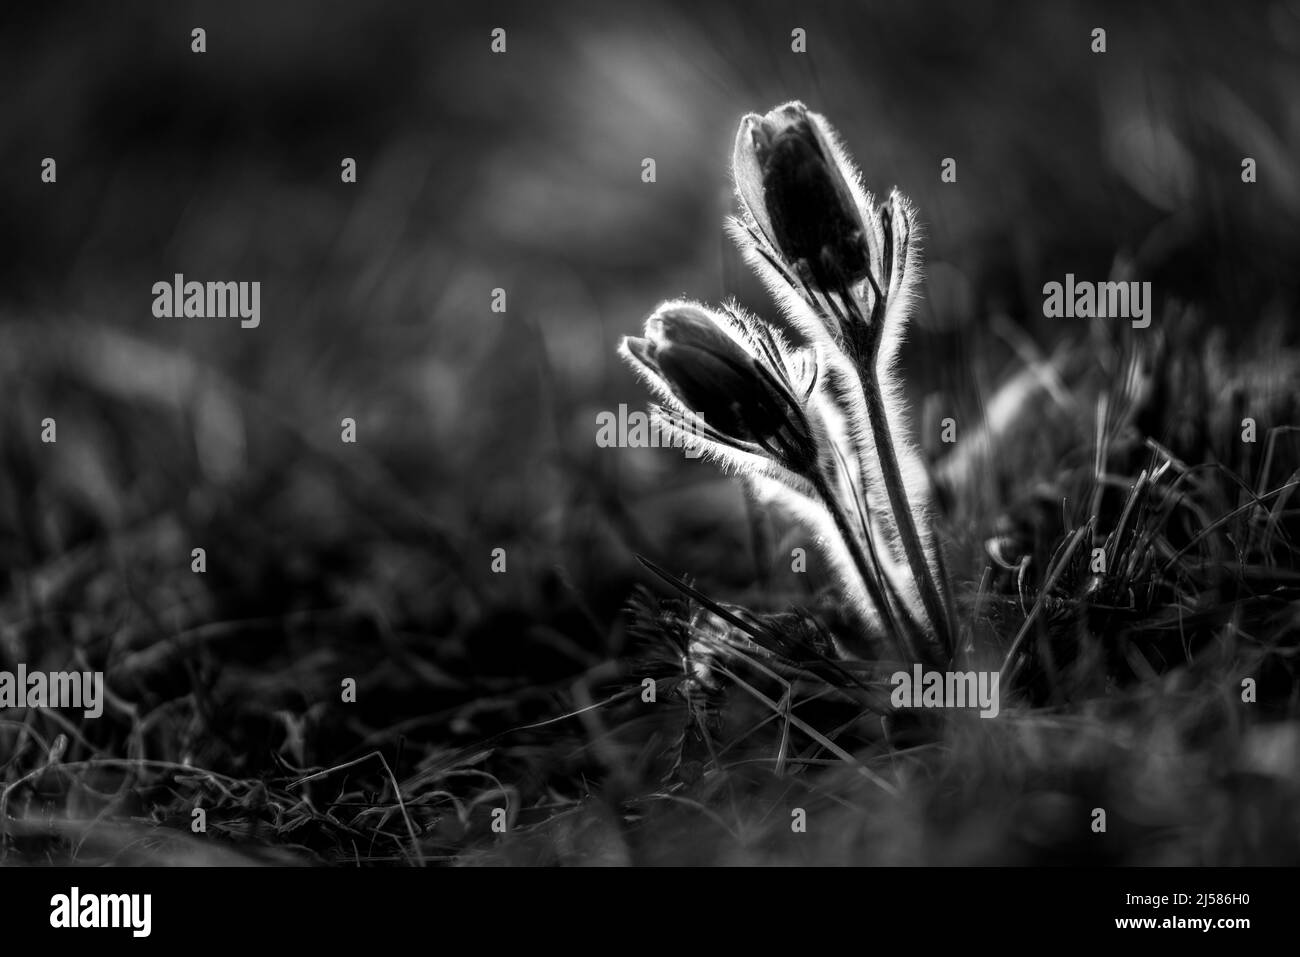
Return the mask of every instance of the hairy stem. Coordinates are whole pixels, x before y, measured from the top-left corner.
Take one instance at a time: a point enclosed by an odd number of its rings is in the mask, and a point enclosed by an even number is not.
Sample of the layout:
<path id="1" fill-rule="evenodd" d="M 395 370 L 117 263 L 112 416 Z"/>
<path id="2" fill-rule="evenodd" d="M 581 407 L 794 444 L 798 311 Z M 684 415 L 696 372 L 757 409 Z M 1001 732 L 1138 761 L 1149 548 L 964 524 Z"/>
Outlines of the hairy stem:
<path id="1" fill-rule="evenodd" d="M 878 560 L 872 560 L 866 555 L 843 510 L 824 476 L 818 474 L 813 477 L 813 484 L 834 522 L 838 533 L 848 549 L 855 567 L 867 590 L 868 598 L 880 611 L 885 620 L 885 624 L 905 661 L 921 661 L 919 650 L 914 646 L 909 633 L 901 627 L 895 616 L 893 607 L 883 590 Z M 902 611 L 905 615 L 908 611 L 903 607 Z"/>
<path id="2" fill-rule="evenodd" d="M 862 376 L 863 393 L 878 458 L 891 509 L 894 515 L 900 539 L 911 573 L 916 582 L 924 608 L 942 648 L 950 655 L 953 647 L 946 602 L 940 595 L 914 522 L 914 516 L 904 483 L 883 401 L 883 396 L 873 367 Z"/>

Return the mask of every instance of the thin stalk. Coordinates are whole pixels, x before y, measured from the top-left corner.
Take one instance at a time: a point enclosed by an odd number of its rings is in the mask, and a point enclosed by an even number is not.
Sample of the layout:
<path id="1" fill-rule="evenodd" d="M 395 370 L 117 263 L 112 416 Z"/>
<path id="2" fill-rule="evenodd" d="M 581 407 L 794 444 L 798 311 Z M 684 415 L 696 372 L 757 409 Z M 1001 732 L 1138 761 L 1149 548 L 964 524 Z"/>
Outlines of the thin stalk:
<path id="1" fill-rule="evenodd" d="M 884 323 L 885 302 L 873 276 L 867 274 L 876 295 L 870 323 L 863 314 L 860 302 L 845 285 L 840 293 L 858 328 L 868 331 L 867 339 L 851 350 L 857 366 L 868 418 L 889 503 L 911 574 L 916 582 L 924 608 L 942 648 L 951 657 L 955 648 L 946 587 L 940 592 L 922 546 L 898 461 L 891 428 L 886 413 L 876 365 Z"/>
<path id="2" fill-rule="evenodd" d="M 864 398 L 874 442 L 891 508 L 910 570 L 917 583 L 923 605 L 943 648 L 950 654 L 953 646 L 950 636 L 950 625 L 945 604 L 935 583 L 919 537 L 898 461 L 874 366 L 861 376 Z"/>
<path id="3" fill-rule="evenodd" d="M 926 647 L 926 637 L 922 627 L 913 614 L 911 608 L 905 603 L 893 581 L 892 576 L 884 571 L 875 542 L 870 516 L 870 506 L 848 479 L 849 469 L 838 448 L 832 445 L 836 460 L 848 480 L 856 517 L 868 555 L 884 586 L 888 597 L 898 609 L 909 636 L 915 643 L 916 648 Z M 865 488 L 867 478 L 863 473 L 862 477 Z M 896 557 L 891 555 L 891 562 Z"/>
<path id="4" fill-rule="evenodd" d="M 837 499 L 832 492 L 824 476 L 818 473 L 812 477 L 813 484 L 834 522 L 838 533 L 848 549 L 856 569 L 867 590 L 869 599 L 878 607 L 886 620 L 886 624 L 904 660 L 918 662 L 922 661 L 917 649 L 913 648 L 910 638 L 899 625 L 894 615 L 892 606 L 887 599 L 868 559 Z"/>

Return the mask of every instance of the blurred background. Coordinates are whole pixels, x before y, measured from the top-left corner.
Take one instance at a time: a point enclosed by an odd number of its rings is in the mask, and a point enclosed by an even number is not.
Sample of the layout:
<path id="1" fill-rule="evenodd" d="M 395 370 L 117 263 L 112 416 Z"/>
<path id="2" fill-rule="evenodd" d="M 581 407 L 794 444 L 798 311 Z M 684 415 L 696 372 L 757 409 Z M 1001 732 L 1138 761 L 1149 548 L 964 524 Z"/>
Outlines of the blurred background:
<path id="1" fill-rule="evenodd" d="M 1227 350 L 1251 328 L 1295 316 L 1300 222 L 1300 2 L 1145 9 L 1122 3 L 824 3 L 192 3 L 12 5 L 1 14 L 0 261 L 0 666 L 104 667 L 119 705 L 72 737 L 70 757 L 152 754 L 248 777 L 340 762 L 402 735 L 437 744 L 466 742 L 556 712 L 555 688 L 625 651 L 624 606 L 644 574 L 638 552 L 727 596 L 743 596 L 756 580 L 744 499 L 736 485 L 674 451 L 596 447 L 597 413 L 646 404 L 614 348 L 662 298 L 737 299 L 774 320 L 777 312 L 724 236 L 732 140 L 740 115 L 797 97 L 832 121 L 876 193 L 896 185 L 914 200 L 926 225 L 927 296 L 903 361 L 920 410 L 997 384 L 1018 342 L 1044 350 L 1080 328 L 1041 316 L 1041 285 L 1064 276 L 1152 280 L 1158 302 L 1195 301 L 1203 333 L 1218 329 Z M 188 279 L 261 281 L 261 323 L 153 318 L 151 285 L 178 272 Z M 356 709 L 336 707 L 341 675 L 361 680 Z M 10 780 L 39 753 L 14 751 L 4 769 Z M 191 548 L 207 549 L 207 574 L 190 572 Z M 341 158 L 356 158 L 358 182 L 340 183 Z M 340 443 L 342 417 L 356 419 L 357 444 Z M 44 417 L 57 420 L 58 444 L 40 443 Z M 57 159 L 57 184 L 41 183 L 40 162 Z M 190 52 L 192 28 L 206 29 L 207 53 Z M 490 52 L 492 28 L 506 28 L 507 52 Z M 1245 156 L 1257 160 L 1258 183 L 1241 182 Z M 807 54 L 791 52 L 792 29 L 806 30 Z M 506 549 L 507 573 L 491 572 L 492 549 Z M 956 159 L 957 182 L 940 182 L 941 161 Z M 1106 29 L 1106 53 L 1091 52 L 1093 28 Z M 641 182 L 644 157 L 656 160 L 656 183 Z M 507 290 L 507 312 L 490 310 L 496 287 Z M 780 586 L 805 597 L 825 581 Z M 44 801 L 73 801 L 53 780 Z"/>

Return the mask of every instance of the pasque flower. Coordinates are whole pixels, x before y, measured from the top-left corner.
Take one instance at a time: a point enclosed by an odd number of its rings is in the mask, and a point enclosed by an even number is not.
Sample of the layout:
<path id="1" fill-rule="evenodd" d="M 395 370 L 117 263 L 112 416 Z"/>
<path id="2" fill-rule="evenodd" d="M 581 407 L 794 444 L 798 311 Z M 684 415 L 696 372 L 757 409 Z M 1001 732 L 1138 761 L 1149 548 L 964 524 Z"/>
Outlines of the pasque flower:
<path id="1" fill-rule="evenodd" d="M 815 466 L 818 451 L 804 414 L 784 379 L 784 370 L 772 368 L 773 357 L 752 354 L 727 330 L 731 324 L 721 315 L 684 300 L 665 303 L 647 319 L 644 338 L 627 337 L 622 349 L 663 396 L 675 402 L 680 411 L 699 417 L 713 436 L 746 451 L 757 449 L 770 453 L 780 465 L 802 476 Z"/>
<path id="2" fill-rule="evenodd" d="M 781 256 L 806 281 L 835 290 L 868 278 L 871 263 L 866 230 L 850 188 L 836 159 L 835 150 L 823 120 L 795 101 L 763 115 L 750 114 L 742 119 L 732 160 L 737 189 L 743 205 Z"/>
<path id="3" fill-rule="evenodd" d="M 759 320 L 733 307 L 719 313 L 690 302 L 666 302 L 648 319 L 644 337 L 624 339 L 622 352 L 671 408 L 668 424 L 689 431 L 674 414 L 703 418 L 702 445 L 717 458 L 757 484 L 763 484 L 817 534 L 870 633 L 882 635 L 913 661 L 933 660 L 953 649 L 947 587 L 941 553 L 928 519 L 929 489 L 923 466 L 904 430 L 894 363 L 915 294 L 920 261 L 913 206 L 897 191 L 877 206 L 824 118 L 793 101 L 766 114 L 743 117 L 735 144 L 733 171 L 743 216 L 730 224 L 748 261 L 765 280 L 810 345 L 796 349 Z"/>
<path id="4" fill-rule="evenodd" d="M 761 117 L 752 113 L 741 120 L 732 162 L 736 188 L 747 218 L 735 231 L 753 264 L 788 303 L 787 291 L 803 304 L 792 309 L 792 318 L 821 346 L 823 362 L 847 368 L 859 384 L 856 390 L 841 390 L 835 398 L 856 431 L 871 437 L 855 450 L 861 467 L 863 488 L 881 490 L 889 503 L 891 543 L 904 555 L 931 629 L 944 647 L 951 647 L 947 586 L 927 514 L 929 491 L 920 462 L 900 423 L 901 410 L 890 405 L 901 391 L 893 380 L 895 355 L 903 338 L 917 283 L 919 260 L 913 207 L 897 190 L 879 206 L 861 186 L 858 175 L 825 119 L 792 101 Z"/>

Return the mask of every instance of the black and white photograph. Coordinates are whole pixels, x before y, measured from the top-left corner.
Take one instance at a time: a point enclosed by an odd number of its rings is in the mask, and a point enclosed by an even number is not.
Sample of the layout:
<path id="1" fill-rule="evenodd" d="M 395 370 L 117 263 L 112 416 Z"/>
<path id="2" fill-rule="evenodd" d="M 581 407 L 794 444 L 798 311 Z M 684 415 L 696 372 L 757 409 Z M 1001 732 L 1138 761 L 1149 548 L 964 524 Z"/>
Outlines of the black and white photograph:
<path id="1" fill-rule="evenodd" d="M 913 887 L 1004 912 L 1003 874 L 1032 872 L 1024 905 L 1114 940 L 1162 928 L 1238 946 L 1271 925 L 1258 887 L 1294 888 L 1300 830 L 1300 3 L 925 2 L 232 2 L 7 4 L 0 22 L 0 874 L 42 889 L 14 920 L 57 938 L 182 940 L 178 887 L 255 900 L 318 873 L 316 909 L 336 908 L 329 871 L 359 888 L 423 868 L 402 887 L 456 889 L 466 868 L 657 870 L 637 892 L 672 924 L 700 869 L 888 868 Z"/>

